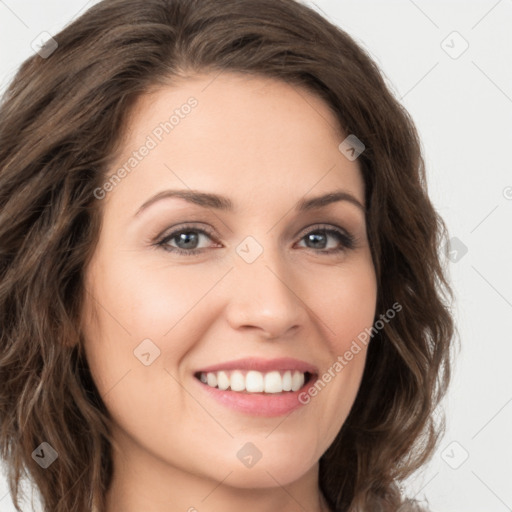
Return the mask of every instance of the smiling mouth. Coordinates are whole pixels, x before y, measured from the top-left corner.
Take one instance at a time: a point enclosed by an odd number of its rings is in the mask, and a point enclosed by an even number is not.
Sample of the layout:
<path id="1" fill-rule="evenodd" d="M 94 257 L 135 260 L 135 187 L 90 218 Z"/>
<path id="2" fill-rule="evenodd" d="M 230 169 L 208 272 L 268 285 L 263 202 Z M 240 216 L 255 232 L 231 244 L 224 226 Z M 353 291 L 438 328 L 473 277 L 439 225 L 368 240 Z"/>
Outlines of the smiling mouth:
<path id="1" fill-rule="evenodd" d="M 245 394 L 277 394 L 282 393 L 295 392 L 302 388 L 314 378 L 314 374 L 298 370 L 294 370 L 261 372 L 253 370 L 225 370 L 223 371 L 201 372 L 195 372 L 194 377 L 207 386 L 221 390 Z"/>

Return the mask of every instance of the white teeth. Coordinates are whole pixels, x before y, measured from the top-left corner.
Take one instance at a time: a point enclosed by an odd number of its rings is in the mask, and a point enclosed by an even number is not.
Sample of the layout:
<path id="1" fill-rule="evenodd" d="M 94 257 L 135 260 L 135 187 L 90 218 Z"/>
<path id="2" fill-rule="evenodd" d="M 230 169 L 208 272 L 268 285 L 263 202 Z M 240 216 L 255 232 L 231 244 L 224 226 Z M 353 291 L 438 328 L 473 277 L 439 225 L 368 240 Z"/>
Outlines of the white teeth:
<path id="1" fill-rule="evenodd" d="M 221 390 L 231 389 L 231 391 L 253 393 L 278 393 L 290 391 L 296 391 L 303 387 L 305 380 L 305 373 L 298 371 L 292 371 L 288 370 L 283 372 L 275 371 L 264 373 L 256 371 L 249 371 L 245 373 L 239 369 L 232 371 L 222 371 L 216 372 L 200 373 L 199 378 L 201 381 L 211 387 L 216 387 Z"/>
<path id="2" fill-rule="evenodd" d="M 283 391 L 282 381 L 282 377 L 278 371 L 275 371 L 265 374 L 264 381 L 264 391 L 267 393 L 278 393 Z"/>
<path id="3" fill-rule="evenodd" d="M 294 372 L 293 376 L 292 377 L 292 391 L 296 391 L 301 388 L 304 384 L 305 379 L 304 378 L 304 373 Z"/>
<path id="4" fill-rule="evenodd" d="M 249 392 L 263 392 L 264 388 L 264 377 L 261 372 L 253 371 L 249 371 L 246 376 L 245 383 L 245 390 Z"/>
<path id="5" fill-rule="evenodd" d="M 235 371 L 231 374 L 230 379 L 230 386 L 232 391 L 244 391 L 245 389 L 245 378 L 243 374 L 239 371 Z"/>
<path id="6" fill-rule="evenodd" d="M 217 373 L 217 385 L 219 389 L 224 390 L 228 389 L 230 386 L 230 381 L 227 374 L 223 371 L 221 371 Z"/>
<path id="7" fill-rule="evenodd" d="M 291 371 L 286 371 L 283 376 L 282 379 L 282 383 L 283 391 L 291 391 L 292 387 L 292 375 Z"/>
<path id="8" fill-rule="evenodd" d="M 208 373 L 207 376 L 207 382 L 208 386 L 212 387 L 216 387 L 217 385 L 217 377 L 215 373 Z"/>

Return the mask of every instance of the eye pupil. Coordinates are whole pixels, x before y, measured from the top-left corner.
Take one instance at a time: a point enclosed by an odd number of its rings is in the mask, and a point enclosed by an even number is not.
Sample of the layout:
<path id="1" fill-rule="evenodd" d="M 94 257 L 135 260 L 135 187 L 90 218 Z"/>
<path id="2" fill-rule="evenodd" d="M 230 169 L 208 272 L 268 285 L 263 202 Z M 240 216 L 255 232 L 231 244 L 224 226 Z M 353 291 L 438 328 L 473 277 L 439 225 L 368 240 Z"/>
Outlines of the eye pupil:
<path id="1" fill-rule="evenodd" d="M 325 245 L 325 234 L 313 233 L 308 234 L 308 239 L 313 242 L 315 247 L 313 248 L 318 248 L 318 245 L 321 245 L 323 248 Z M 317 244 L 318 241 L 320 241 L 320 244 Z"/>
<path id="2" fill-rule="evenodd" d="M 197 233 L 191 232 L 184 232 L 178 235 L 177 234 L 178 241 L 178 245 L 181 241 L 182 242 L 186 243 L 184 247 L 179 247 L 182 248 L 186 249 L 193 248 L 190 245 L 194 246 L 198 241 L 198 237 Z"/>

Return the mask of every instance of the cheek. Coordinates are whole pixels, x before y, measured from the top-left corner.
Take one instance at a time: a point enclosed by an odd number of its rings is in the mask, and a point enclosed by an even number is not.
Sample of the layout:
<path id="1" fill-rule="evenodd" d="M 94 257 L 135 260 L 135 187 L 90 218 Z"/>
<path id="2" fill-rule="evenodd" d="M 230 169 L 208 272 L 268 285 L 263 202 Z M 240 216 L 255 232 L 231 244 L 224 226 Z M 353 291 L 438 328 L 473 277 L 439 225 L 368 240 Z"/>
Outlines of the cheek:
<path id="1" fill-rule="evenodd" d="M 331 353 L 336 356 L 343 353 L 350 348 L 352 341 L 356 339 L 359 334 L 372 325 L 376 311 L 377 287 L 373 265 L 366 259 L 344 267 L 337 273 L 332 273 L 331 278 L 319 281 L 320 286 L 311 289 L 307 294 L 311 299 L 312 307 L 320 319 L 324 335 L 329 344 Z"/>
<path id="2" fill-rule="evenodd" d="M 116 257 L 104 264 L 99 259 L 88 273 L 86 309 L 84 332 L 87 340 L 86 349 L 91 370 L 105 389 L 118 380 L 126 371 L 139 369 L 142 365 L 136 354 L 140 347 L 148 347 L 151 353 L 150 357 L 159 354 L 152 366 L 174 369 L 200 335 L 208 322 L 208 315 L 213 318 L 216 313 L 211 307 L 206 312 L 201 301 L 218 280 L 222 272 L 200 271 L 195 265 L 178 269 L 162 268 L 161 264 L 149 265 L 133 259 Z M 95 317 L 91 313 L 91 308 L 95 309 Z M 198 322 L 198 314 L 202 320 Z"/>
<path id="3" fill-rule="evenodd" d="M 185 410 L 179 385 L 172 376 L 177 377 L 176 368 L 195 338 L 187 315 L 208 288 L 208 282 L 196 287 L 192 286 L 188 277 L 176 272 L 167 272 L 168 278 L 164 279 L 163 274 L 129 261 L 118 260 L 116 264 L 102 265 L 100 261 L 90 270 L 87 288 L 91 294 L 86 302 L 84 329 L 86 355 L 93 378 L 104 401 L 116 423 L 125 427 L 132 433 L 151 431 L 157 421 L 161 421 L 164 415 L 162 409 L 163 399 L 166 411 Z M 146 414 L 140 414 L 143 406 Z"/>
<path id="4" fill-rule="evenodd" d="M 344 267 L 335 275 L 334 279 L 319 281 L 320 286 L 308 292 L 312 301 L 311 306 L 320 319 L 323 337 L 328 347 L 329 358 L 326 359 L 317 383 L 309 389 L 302 399 L 317 409 L 314 415 L 324 418 L 327 430 L 324 434 L 326 439 L 332 442 L 348 415 L 357 394 L 366 362 L 367 344 L 361 341 L 366 329 L 371 329 L 376 311 L 377 290 L 376 277 L 372 263 L 367 259 Z M 366 343 L 371 339 L 366 336 Z"/>
<path id="5" fill-rule="evenodd" d="M 107 320 L 107 324 L 115 329 L 130 333 L 130 342 L 134 343 L 137 339 L 149 338 L 163 341 L 169 332 L 187 320 L 187 315 L 194 310 L 218 279 L 216 273 L 201 271 L 193 266 L 177 269 L 163 267 L 159 262 L 155 267 L 133 259 L 118 259 L 115 264 L 101 269 L 94 277 L 95 298 L 101 305 L 99 314 L 104 317 L 109 316 L 117 321 L 113 324 Z"/>

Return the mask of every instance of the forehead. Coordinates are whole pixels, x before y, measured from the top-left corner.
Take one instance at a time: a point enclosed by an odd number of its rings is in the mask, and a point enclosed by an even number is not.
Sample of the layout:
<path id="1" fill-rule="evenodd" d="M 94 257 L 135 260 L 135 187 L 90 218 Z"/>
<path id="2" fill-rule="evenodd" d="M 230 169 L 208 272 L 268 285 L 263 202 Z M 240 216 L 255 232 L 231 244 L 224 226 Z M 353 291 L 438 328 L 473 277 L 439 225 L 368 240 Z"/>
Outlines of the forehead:
<path id="1" fill-rule="evenodd" d="M 224 193 L 228 189 L 245 195 L 246 200 L 268 194 L 273 190 L 285 190 L 298 197 L 307 194 L 310 188 L 319 193 L 323 189 L 341 185 L 345 186 L 363 202 L 363 184 L 358 162 L 348 160 L 337 148 L 345 137 L 333 112 L 321 98 L 301 87 L 270 78 L 252 75 L 223 72 L 219 74 L 196 75 L 166 87 L 160 87 L 140 97 L 129 118 L 121 148 L 111 172 L 128 162 L 135 152 L 151 141 L 152 148 L 124 181 L 122 188 L 127 193 L 143 196 L 152 193 L 163 185 L 186 187 Z"/>

